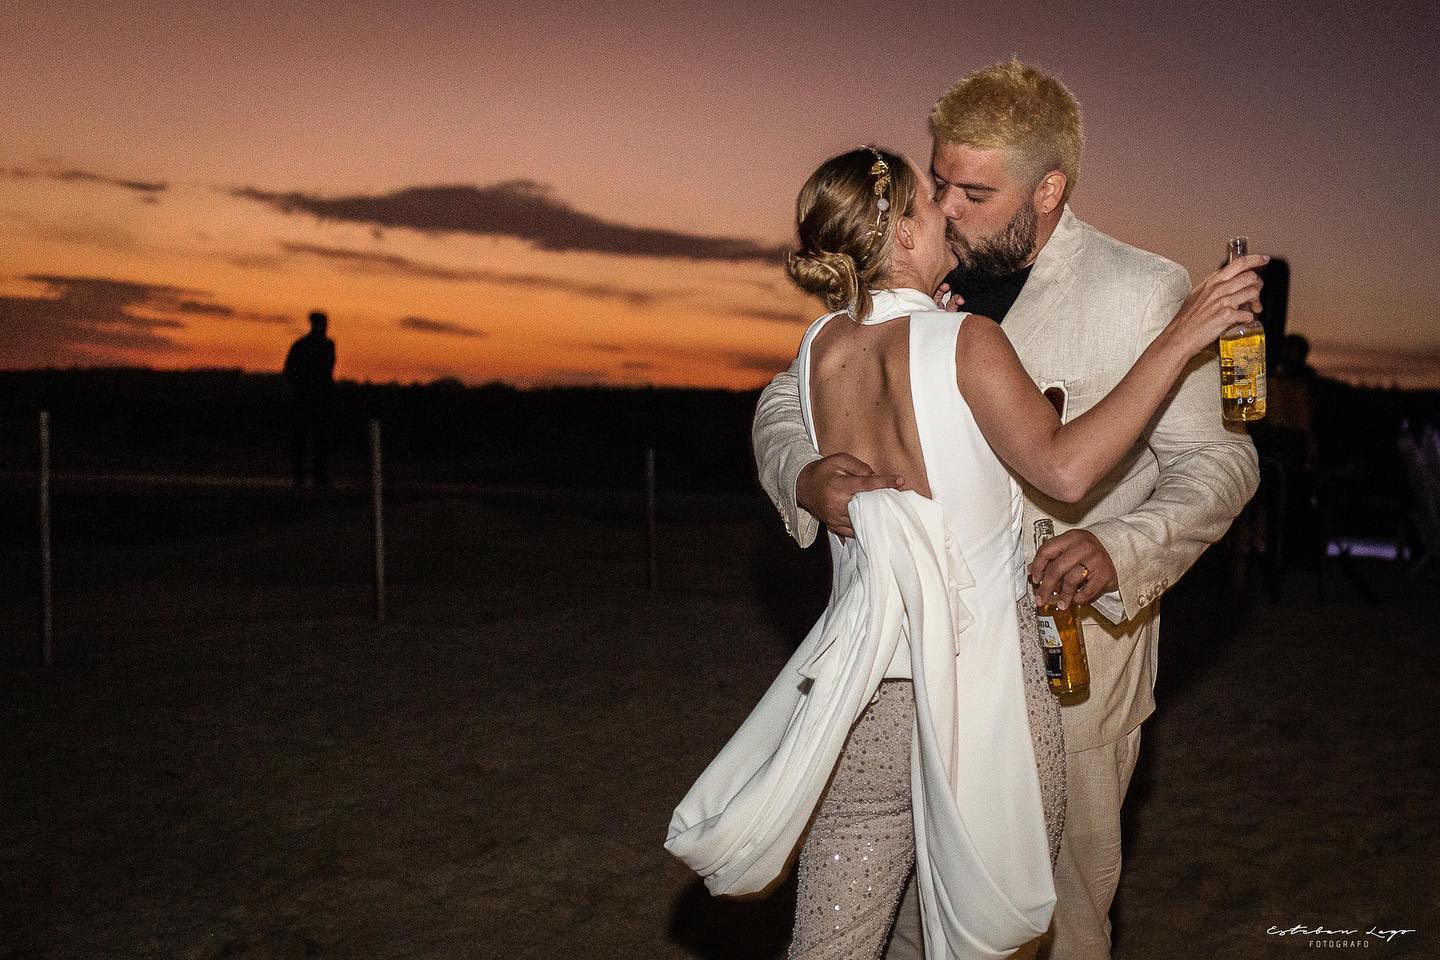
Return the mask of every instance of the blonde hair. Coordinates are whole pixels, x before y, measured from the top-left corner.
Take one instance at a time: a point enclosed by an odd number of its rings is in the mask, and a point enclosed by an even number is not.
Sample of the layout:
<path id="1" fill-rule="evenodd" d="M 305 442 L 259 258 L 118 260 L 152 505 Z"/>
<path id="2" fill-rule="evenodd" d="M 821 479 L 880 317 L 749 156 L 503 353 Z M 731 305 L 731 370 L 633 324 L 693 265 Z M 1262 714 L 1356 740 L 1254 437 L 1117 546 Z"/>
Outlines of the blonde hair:
<path id="1" fill-rule="evenodd" d="M 1083 137 L 1079 104 L 1066 86 L 1056 77 L 1012 58 L 1009 62 L 998 64 L 965 77 L 951 88 L 935 103 L 929 118 L 930 129 L 937 143 L 959 144 L 984 149 L 1008 148 L 1024 168 L 1019 172 L 1036 183 L 1050 170 L 1059 170 L 1067 176 L 1063 200 L 1068 200 L 1078 179 Z"/>
<path id="2" fill-rule="evenodd" d="M 831 311 L 847 306 L 858 321 L 867 318 L 872 310 L 871 286 L 876 286 L 889 264 L 894 217 L 911 215 L 918 185 L 914 171 L 901 155 L 884 149 L 864 147 L 826 160 L 807 180 L 798 196 L 796 218 L 799 247 L 787 255 L 786 273 L 797 286 L 820 297 Z M 890 187 L 882 193 L 889 205 L 886 211 L 879 210 L 875 188 L 878 177 L 870 172 L 879 158 L 889 167 Z"/>

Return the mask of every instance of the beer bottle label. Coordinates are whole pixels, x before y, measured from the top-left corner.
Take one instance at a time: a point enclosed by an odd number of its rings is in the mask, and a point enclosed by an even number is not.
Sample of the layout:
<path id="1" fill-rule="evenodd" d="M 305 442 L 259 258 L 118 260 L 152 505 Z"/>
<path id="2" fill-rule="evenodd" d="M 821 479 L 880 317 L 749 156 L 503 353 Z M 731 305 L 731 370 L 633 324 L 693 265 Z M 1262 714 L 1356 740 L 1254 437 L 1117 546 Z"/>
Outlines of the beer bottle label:
<path id="1" fill-rule="evenodd" d="M 1062 650 L 1046 648 L 1044 652 L 1045 669 L 1047 680 L 1061 679 L 1064 675 Z"/>
<path id="2" fill-rule="evenodd" d="M 1059 650 L 1062 646 L 1061 636 L 1053 616 L 1037 615 L 1040 643 L 1045 650 Z"/>

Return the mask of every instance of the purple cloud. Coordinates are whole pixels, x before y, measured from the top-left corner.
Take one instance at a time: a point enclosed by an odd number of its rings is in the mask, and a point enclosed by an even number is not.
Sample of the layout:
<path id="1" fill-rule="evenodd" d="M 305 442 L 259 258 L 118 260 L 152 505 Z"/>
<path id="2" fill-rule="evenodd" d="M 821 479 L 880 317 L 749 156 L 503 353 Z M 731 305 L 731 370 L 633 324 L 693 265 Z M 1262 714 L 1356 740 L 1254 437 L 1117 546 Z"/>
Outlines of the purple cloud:
<path id="1" fill-rule="evenodd" d="M 582 211 L 553 196 L 550 187 L 528 180 L 512 180 L 486 186 L 462 185 L 413 186 L 381 194 L 357 194 L 329 197 L 303 192 L 279 192 L 250 187 L 231 189 L 230 195 L 259 202 L 285 213 L 306 213 L 323 220 L 366 224 L 376 228 L 407 228 L 426 233 L 452 233 L 511 238 L 527 242 L 538 249 L 557 252 L 592 252 L 621 255 L 731 262 L 754 261 L 779 262 L 781 249 L 748 240 L 634 226 L 610 221 Z"/>

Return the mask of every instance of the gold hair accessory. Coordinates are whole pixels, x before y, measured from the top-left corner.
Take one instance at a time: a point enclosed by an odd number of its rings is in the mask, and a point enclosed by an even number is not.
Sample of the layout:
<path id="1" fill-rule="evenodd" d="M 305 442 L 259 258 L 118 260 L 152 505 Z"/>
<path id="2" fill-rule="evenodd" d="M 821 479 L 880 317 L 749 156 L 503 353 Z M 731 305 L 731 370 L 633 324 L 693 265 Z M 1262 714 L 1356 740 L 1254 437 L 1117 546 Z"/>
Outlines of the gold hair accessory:
<path id="1" fill-rule="evenodd" d="M 869 145 L 862 145 L 864 149 L 869 150 L 876 158 L 869 171 L 869 175 L 876 178 L 872 189 L 876 198 L 877 218 L 870 232 L 872 235 L 867 246 L 867 255 L 881 233 L 881 227 L 886 213 L 890 207 L 890 201 L 888 195 L 892 182 L 891 171 L 888 163 L 877 149 Z"/>

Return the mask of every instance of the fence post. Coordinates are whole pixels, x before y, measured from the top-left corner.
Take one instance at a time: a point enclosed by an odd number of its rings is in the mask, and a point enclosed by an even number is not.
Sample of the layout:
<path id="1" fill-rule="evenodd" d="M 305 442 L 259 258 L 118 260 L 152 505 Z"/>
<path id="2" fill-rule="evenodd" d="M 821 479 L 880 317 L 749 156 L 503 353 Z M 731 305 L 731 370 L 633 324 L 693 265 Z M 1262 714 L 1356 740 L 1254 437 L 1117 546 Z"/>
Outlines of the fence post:
<path id="1" fill-rule="evenodd" d="M 385 603 L 386 599 L 384 533 L 382 502 L 382 463 L 380 422 L 376 419 L 370 419 L 369 424 L 372 500 L 374 571 L 374 617 L 377 622 L 385 621 Z"/>
<path id="2" fill-rule="evenodd" d="M 656 588 L 658 579 L 657 572 L 657 538 L 655 513 L 656 483 L 655 450 L 647 447 L 646 460 L 646 512 L 647 534 L 647 586 L 651 589 Z"/>
<path id="3" fill-rule="evenodd" d="M 50 420 L 48 411 L 41 410 L 38 416 L 39 444 L 39 508 L 41 632 L 42 661 L 46 669 L 51 668 L 54 662 L 52 588 L 52 562 L 50 516 Z"/>

